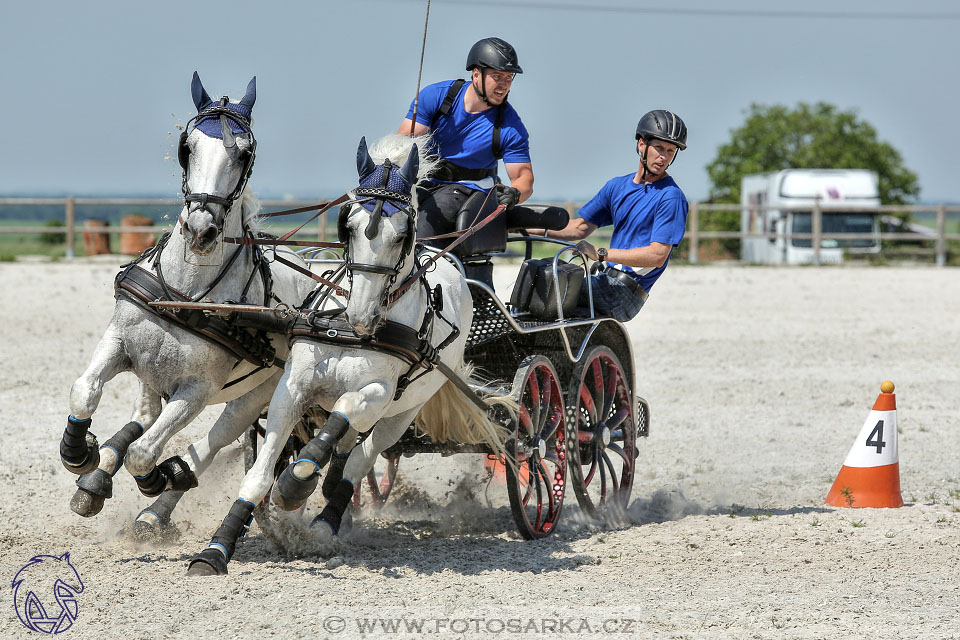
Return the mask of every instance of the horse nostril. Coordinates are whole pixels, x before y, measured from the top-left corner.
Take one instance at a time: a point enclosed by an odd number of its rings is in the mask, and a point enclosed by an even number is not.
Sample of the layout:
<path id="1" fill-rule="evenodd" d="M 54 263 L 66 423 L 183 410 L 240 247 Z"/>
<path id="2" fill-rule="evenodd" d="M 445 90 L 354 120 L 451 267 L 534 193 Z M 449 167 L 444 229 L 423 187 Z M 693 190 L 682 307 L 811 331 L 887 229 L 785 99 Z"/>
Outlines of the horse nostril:
<path id="1" fill-rule="evenodd" d="M 217 233 L 216 229 L 213 227 L 209 227 L 201 236 L 201 240 L 202 244 L 211 244 L 215 241 Z"/>

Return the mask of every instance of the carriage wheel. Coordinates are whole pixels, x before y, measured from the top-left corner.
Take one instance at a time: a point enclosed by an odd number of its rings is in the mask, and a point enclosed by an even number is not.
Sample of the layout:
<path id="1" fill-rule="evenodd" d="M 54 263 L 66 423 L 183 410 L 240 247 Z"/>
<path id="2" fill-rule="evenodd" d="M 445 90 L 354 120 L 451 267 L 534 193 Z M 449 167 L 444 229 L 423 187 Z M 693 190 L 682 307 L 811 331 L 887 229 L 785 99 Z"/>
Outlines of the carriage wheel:
<path id="1" fill-rule="evenodd" d="M 602 518 L 607 514 L 621 514 L 628 506 L 635 470 L 636 424 L 630 386 L 616 355 L 607 346 L 594 346 L 584 357 L 574 370 L 568 391 L 566 428 L 567 448 L 572 484 L 581 508 L 594 518 Z"/>
<path id="2" fill-rule="evenodd" d="M 524 360 L 514 380 L 513 389 L 519 400 L 519 409 L 512 436 L 507 443 L 507 487 L 512 513 L 521 535 L 527 539 L 543 538 L 553 531 L 559 519 L 566 482 L 567 471 L 564 423 L 564 402 L 557 375 L 550 361 L 542 356 L 531 356 Z"/>

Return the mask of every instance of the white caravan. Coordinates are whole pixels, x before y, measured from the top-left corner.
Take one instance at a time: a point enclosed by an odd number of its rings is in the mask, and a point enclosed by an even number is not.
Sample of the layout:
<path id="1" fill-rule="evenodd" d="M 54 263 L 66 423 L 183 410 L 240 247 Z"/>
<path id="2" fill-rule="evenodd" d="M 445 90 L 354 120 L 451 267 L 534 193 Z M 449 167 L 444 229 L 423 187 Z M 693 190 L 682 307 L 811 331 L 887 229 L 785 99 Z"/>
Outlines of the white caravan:
<path id="1" fill-rule="evenodd" d="M 843 211 L 880 206 L 876 172 L 860 169 L 789 169 L 776 172 L 743 176 L 741 188 L 741 230 L 746 233 L 812 233 L 812 210 L 818 201 L 822 211 L 821 234 L 843 233 L 872 234 L 870 238 L 846 239 L 821 239 L 819 260 L 823 263 L 842 263 L 844 253 L 878 253 L 880 248 L 878 211 Z M 772 264 L 800 264 L 813 262 L 812 240 L 808 238 L 787 238 L 782 235 L 775 238 L 743 238 L 741 245 L 741 259 L 748 262 Z"/>

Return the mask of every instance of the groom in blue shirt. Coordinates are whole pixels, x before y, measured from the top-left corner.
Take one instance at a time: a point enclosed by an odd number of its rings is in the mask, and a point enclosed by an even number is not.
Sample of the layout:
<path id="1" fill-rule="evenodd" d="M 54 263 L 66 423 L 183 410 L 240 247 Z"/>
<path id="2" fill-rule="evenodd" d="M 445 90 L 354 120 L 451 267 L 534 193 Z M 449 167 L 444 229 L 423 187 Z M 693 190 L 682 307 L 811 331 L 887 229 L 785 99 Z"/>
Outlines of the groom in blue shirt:
<path id="1" fill-rule="evenodd" d="M 644 115 L 638 123 L 636 148 L 641 160 L 636 172 L 613 178 L 606 183 L 596 195 L 579 210 L 579 218 L 573 219 L 563 230 L 544 232 L 547 237 L 576 242 L 578 251 L 592 260 L 597 260 L 602 267 L 591 279 L 595 313 L 625 322 L 635 317 L 644 303 L 652 286 L 666 268 L 672 248 L 681 242 L 685 232 L 688 203 L 682 191 L 666 171 L 679 151 L 686 148 L 687 129 L 682 120 L 670 111 L 654 110 Z M 599 227 L 613 225 L 610 248 L 597 248 L 585 239 Z M 580 292 L 579 307 L 588 307 L 586 280 Z"/>

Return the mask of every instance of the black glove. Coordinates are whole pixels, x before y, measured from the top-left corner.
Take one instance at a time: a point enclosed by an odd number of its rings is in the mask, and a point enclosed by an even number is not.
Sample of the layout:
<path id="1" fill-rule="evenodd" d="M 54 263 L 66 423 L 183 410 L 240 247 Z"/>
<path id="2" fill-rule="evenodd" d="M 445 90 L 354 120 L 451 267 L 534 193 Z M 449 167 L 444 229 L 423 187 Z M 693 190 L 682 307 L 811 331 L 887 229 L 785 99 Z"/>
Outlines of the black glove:
<path id="1" fill-rule="evenodd" d="M 520 191 L 515 188 L 500 184 L 497 187 L 498 194 L 497 195 L 499 205 L 505 205 L 505 208 L 508 210 L 518 203 L 521 195 Z"/>

